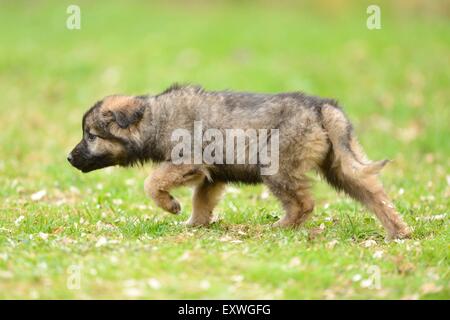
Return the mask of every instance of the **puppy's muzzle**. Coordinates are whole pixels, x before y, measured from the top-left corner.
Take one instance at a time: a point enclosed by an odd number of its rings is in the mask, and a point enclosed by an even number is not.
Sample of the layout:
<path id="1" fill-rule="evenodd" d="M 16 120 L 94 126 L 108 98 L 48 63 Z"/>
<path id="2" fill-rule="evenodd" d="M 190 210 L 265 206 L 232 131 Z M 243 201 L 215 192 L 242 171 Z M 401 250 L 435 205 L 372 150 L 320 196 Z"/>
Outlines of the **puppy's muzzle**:
<path id="1" fill-rule="evenodd" d="M 67 157 L 68 162 L 72 165 L 73 165 L 73 158 L 72 153 L 69 153 L 69 155 Z"/>

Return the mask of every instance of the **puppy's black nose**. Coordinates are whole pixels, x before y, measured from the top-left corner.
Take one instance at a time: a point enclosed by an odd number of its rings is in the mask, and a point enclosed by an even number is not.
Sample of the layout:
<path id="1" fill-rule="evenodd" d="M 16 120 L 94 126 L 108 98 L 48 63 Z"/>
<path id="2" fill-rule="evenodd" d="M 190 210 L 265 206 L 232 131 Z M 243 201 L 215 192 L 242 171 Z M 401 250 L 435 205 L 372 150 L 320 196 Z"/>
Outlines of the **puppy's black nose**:
<path id="1" fill-rule="evenodd" d="M 73 158 L 71 152 L 67 157 L 68 163 L 69 161 L 72 165 Z"/>

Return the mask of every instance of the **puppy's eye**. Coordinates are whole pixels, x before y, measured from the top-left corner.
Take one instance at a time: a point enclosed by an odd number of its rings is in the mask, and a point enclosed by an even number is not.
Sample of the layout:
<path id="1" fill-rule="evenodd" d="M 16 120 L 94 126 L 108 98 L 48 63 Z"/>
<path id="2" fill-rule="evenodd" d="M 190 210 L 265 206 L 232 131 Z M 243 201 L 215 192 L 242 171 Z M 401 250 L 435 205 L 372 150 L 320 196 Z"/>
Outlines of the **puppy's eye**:
<path id="1" fill-rule="evenodd" d="M 97 138 L 97 136 L 90 133 L 87 133 L 87 135 L 88 141 L 92 142 L 93 141 Z"/>

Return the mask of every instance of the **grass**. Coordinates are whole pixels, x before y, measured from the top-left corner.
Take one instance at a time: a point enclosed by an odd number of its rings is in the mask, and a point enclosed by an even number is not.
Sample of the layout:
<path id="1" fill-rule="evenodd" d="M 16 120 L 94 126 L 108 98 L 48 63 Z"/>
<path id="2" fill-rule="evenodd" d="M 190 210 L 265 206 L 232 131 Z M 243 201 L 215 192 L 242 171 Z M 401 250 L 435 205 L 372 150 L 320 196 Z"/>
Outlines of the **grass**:
<path id="1" fill-rule="evenodd" d="M 235 2 L 214 4 L 198 3 L 165 5 L 132 1 L 103 4 L 81 1 L 82 30 L 70 31 L 65 28 L 66 10 L 71 1 L 25 2 L 1 3 L 0 14 L 0 36 L 3 48 L 0 52 L 0 121 L 0 298 L 182 298 L 371 299 L 388 298 L 450 299 L 449 266 L 450 129 L 449 86 L 450 26 L 438 0 L 418 8 L 412 6 L 398 7 L 382 1 L 382 30 L 369 31 L 365 25 L 367 3 L 355 2 L 342 8 L 320 3 L 301 6 L 284 3 L 277 7 Z M 217 209 L 220 220 L 209 228 L 189 229 L 181 225 L 191 210 L 189 189 L 175 191 L 184 206 L 181 216 L 172 216 L 159 210 L 143 195 L 142 184 L 151 167 L 128 169 L 114 168 L 83 175 L 68 165 L 64 157 L 79 139 L 82 114 L 95 100 L 112 93 L 138 94 L 159 92 L 174 81 L 199 83 L 210 89 L 233 89 L 270 92 L 300 90 L 319 95 L 338 98 L 354 123 L 362 144 L 372 159 L 390 158 L 394 161 L 383 171 L 382 178 L 398 209 L 415 231 L 412 239 L 396 242 L 384 242 L 384 232 L 374 217 L 359 205 L 336 193 L 317 178 L 314 189 L 316 204 L 315 214 L 300 231 L 274 230 L 268 226 L 283 214 L 280 205 L 260 186 L 232 186 Z"/>

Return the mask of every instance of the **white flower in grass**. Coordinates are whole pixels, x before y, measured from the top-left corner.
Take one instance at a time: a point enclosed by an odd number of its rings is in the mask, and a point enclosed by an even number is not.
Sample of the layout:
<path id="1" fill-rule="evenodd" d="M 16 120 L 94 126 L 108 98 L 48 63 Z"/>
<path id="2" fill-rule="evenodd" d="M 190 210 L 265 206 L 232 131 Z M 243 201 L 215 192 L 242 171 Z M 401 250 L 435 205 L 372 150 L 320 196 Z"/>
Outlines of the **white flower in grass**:
<path id="1" fill-rule="evenodd" d="M 332 240 L 326 244 L 326 248 L 331 249 L 333 249 L 338 242 L 339 241 L 335 239 L 333 240 Z"/>
<path id="2" fill-rule="evenodd" d="M 419 220 L 423 221 L 427 221 L 444 220 L 447 215 L 446 213 L 442 213 L 444 214 L 430 215 L 431 216 L 416 217 L 416 221 L 420 221 Z"/>
<path id="3" fill-rule="evenodd" d="M 360 286 L 363 288 L 371 288 L 373 284 L 373 279 L 371 278 L 367 278 L 369 279 L 365 279 L 361 281 Z"/>
<path id="4" fill-rule="evenodd" d="M 112 201 L 114 205 L 121 205 L 123 204 L 123 200 L 121 199 L 113 199 Z"/>
<path id="5" fill-rule="evenodd" d="M 149 285 L 152 289 L 157 290 L 161 288 L 161 284 L 158 279 L 153 278 L 151 278 L 147 280 L 148 287 Z"/>
<path id="6" fill-rule="evenodd" d="M 270 194 L 268 191 L 269 190 L 264 189 L 261 194 L 260 196 L 262 200 L 263 199 L 264 200 L 269 198 Z"/>
<path id="7" fill-rule="evenodd" d="M 47 192 L 44 188 L 43 190 L 41 190 L 32 194 L 31 196 L 31 200 L 36 201 L 42 200 L 45 196 L 46 196 Z"/>
<path id="8" fill-rule="evenodd" d="M 180 257 L 178 260 L 179 261 L 186 261 L 190 259 L 191 257 L 191 255 L 189 251 L 185 251 Z"/>
<path id="9" fill-rule="evenodd" d="M 373 258 L 378 259 L 382 258 L 384 253 L 382 250 L 378 250 L 373 254 Z"/>
<path id="10" fill-rule="evenodd" d="M 358 282 L 361 281 L 362 277 L 360 274 L 356 274 L 352 277 L 352 281 L 354 282 Z"/>
<path id="11" fill-rule="evenodd" d="M 226 192 L 232 194 L 237 194 L 241 193 L 241 190 L 240 189 L 235 187 L 230 186 L 226 188 Z"/>
<path id="12" fill-rule="evenodd" d="M 74 186 L 70 186 L 69 189 L 70 192 L 74 194 L 80 194 L 80 190 L 76 187 Z"/>
<path id="13" fill-rule="evenodd" d="M 208 280 L 202 280 L 200 283 L 200 288 L 204 290 L 206 290 L 210 288 L 210 284 Z"/>
<path id="14" fill-rule="evenodd" d="M 100 237 L 97 242 L 96 241 L 95 247 L 101 247 L 107 244 L 108 242 L 108 240 L 104 237 Z"/>
<path id="15" fill-rule="evenodd" d="M 117 264 L 119 262 L 119 258 L 116 256 L 111 256 L 109 259 L 112 264 Z"/>
<path id="16" fill-rule="evenodd" d="M 136 298 L 142 296 L 143 293 L 141 289 L 134 287 L 130 287 L 132 288 L 127 288 L 123 291 L 126 296 L 132 298 Z"/>
<path id="17" fill-rule="evenodd" d="M 232 238 L 228 235 L 224 235 L 226 236 L 223 236 L 220 238 L 219 239 L 220 242 L 227 242 L 231 240 Z"/>
<path id="18" fill-rule="evenodd" d="M 48 235 L 47 233 L 39 232 L 38 236 L 43 240 L 46 241 L 48 240 Z"/>
<path id="19" fill-rule="evenodd" d="M 41 262 L 37 265 L 38 269 L 44 270 L 47 270 L 48 266 L 47 263 L 43 262 Z"/>
<path id="20" fill-rule="evenodd" d="M 243 281 L 244 280 L 244 276 L 242 275 L 233 275 L 231 278 L 231 280 L 238 283 Z"/>
<path id="21" fill-rule="evenodd" d="M 22 215 L 20 216 L 15 220 L 14 224 L 17 226 L 21 225 L 19 224 L 26 218 Z"/>
<path id="22" fill-rule="evenodd" d="M 362 243 L 364 247 L 368 248 L 373 246 L 377 245 L 377 242 L 373 240 L 367 240 Z"/>
<path id="23" fill-rule="evenodd" d="M 291 259 L 289 263 L 289 267 L 295 268 L 294 267 L 300 266 L 301 262 L 299 258 L 297 257 L 295 257 Z"/>
<path id="24" fill-rule="evenodd" d="M 234 212 L 237 212 L 238 210 L 238 209 L 231 201 L 228 205 L 230 209 Z"/>

